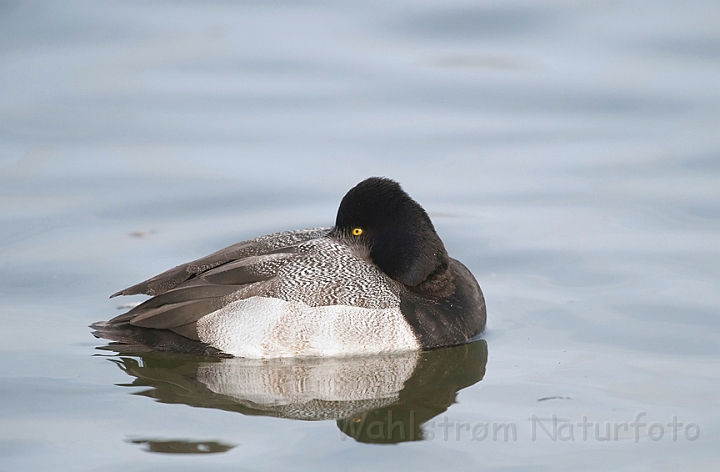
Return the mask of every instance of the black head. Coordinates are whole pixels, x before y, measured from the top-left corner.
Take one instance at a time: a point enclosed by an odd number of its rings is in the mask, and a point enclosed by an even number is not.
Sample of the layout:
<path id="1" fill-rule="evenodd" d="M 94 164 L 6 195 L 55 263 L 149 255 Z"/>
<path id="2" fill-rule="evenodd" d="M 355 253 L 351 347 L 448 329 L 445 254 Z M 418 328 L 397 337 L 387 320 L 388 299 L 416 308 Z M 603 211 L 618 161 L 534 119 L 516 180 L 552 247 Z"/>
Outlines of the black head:
<path id="1" fill-rule="evenodd" d="M 342 200 L 339 207 L 333 234 L 337 237 L 358 241 L 368 247 L 371 260 L 385 273 L 391 278 L 408 286 L 415 286 L 425 281 L 428 275 L 448 265 L 448 255 L 425 210 L 404 191 L 397 182 L 384 178 L 372 177 L 361 182 L 349 191 Z"/>

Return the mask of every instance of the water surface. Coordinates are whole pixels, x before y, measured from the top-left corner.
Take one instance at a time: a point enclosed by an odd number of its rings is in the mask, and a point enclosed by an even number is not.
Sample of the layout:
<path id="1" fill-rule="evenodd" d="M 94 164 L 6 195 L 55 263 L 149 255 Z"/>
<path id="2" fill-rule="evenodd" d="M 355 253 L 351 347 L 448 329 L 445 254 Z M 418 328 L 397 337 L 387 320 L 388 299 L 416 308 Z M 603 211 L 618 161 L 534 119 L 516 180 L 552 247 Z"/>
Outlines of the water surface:
<path id="1" fill-rule="evenodd" d="M 0 1 L 0 470 L 337 470 L 397 469 L 638 470 L 675 469 L 716 470 L 720 425 L 720 291 L 720 137 L 720 28 L 720 7 L 713 1 L 566 2 L 550 1 L 460 2 L 154 2 Z M 372 174 L 394 178 L 428 210 L 451 255 L 467 265 L 482 285 L 488 304 L 488 329 L 480 344 L 408 357 L 264 365 L 108 350 L 106 341 L 94 339 L 86 325 L 119 314 L 118 305 L 143 299 L 107 299 L 117 290 L 238 241 L 274 231 L 332 224 L 339 201 L 350 187 Z"/>

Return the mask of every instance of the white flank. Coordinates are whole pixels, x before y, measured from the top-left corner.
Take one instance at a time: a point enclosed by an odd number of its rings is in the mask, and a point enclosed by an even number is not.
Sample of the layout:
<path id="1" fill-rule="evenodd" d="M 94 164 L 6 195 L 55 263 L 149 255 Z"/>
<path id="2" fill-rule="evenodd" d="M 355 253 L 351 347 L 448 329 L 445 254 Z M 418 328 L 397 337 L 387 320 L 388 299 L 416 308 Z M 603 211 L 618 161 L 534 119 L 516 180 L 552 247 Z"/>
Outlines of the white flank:
<path id="1" fill-rule="evenodd" d="M 253 297 L 236 301 L 200 319 L 196 325 L 200 340 L 229 354 L 240 357 L 264 359 L 269 358 L 305 356 L 346 356 L 398 351 L 418 350 L 420 346 L 399 308 L 371 309 L 340 305 L 313 307 L 301 302 L 290 302 L 273 298 Z"/>

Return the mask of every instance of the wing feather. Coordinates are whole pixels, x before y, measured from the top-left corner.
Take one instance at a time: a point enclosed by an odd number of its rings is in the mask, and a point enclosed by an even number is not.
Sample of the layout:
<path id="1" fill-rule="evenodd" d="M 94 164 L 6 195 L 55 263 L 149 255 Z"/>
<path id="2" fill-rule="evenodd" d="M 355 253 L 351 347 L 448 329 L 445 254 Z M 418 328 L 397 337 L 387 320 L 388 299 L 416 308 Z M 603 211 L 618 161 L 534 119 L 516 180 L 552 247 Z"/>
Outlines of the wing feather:
<path id="1" fill-rule="evenodd" d="M 111 298 L 121 295 L 147 294 L 154 296 L 159 295 L 168 291 L 188 280 L 212 269 L 227 263 L 244 259 L 252 256 L 272 254 L 287 252 L 294 252 L 294 247 L 303 242 L 323 236 L 329 232 L 330 228 L 312 228 L 271 234 L 251 240 L 240 242 L 209 255 L 191 262 L 177 266 L 149 279 L 115 293 Z"/>
<path id="2" fill-rule="evenodd" d="M 247 297 L 260 292 L 276 275 L 280 268 L 295 257 L 297 244 L 326 235 L 329 229 L 321 228 L 272 234 L 253 240 L 239 243 L 192 262 L 178 266 L 154 277 L 117 293 L 112 296 L 145 293 L 154 296 L 127 312 L 112 319 L 105 325 L 110 326 L 129 325 L 133 327 L 169 330 L 192 340 L 198 340 L 196 325 L 199 319 L 221 308 L 232 298 Z"/>

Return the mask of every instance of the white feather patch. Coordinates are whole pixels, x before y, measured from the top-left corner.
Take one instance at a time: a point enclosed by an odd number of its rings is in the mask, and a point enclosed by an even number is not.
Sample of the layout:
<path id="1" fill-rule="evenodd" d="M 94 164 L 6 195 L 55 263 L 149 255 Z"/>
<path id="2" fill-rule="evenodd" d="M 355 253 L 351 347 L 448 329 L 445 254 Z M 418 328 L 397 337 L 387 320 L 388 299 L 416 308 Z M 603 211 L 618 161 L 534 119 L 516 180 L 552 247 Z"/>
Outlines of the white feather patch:
<path id="1" fill-rule="evenodd" d="M 304 303 L 263 297 L 252 297 L 236 301 L 200 319 L 196 324 L 200 340 L 231 355 L 249 358 L 268 358 L 306 356 L 346 356 L 398 351 L 418 350 L 420 346 L 411 328 L 398 308 L 375 309 L 338 305 L 312 307 Z"/>

